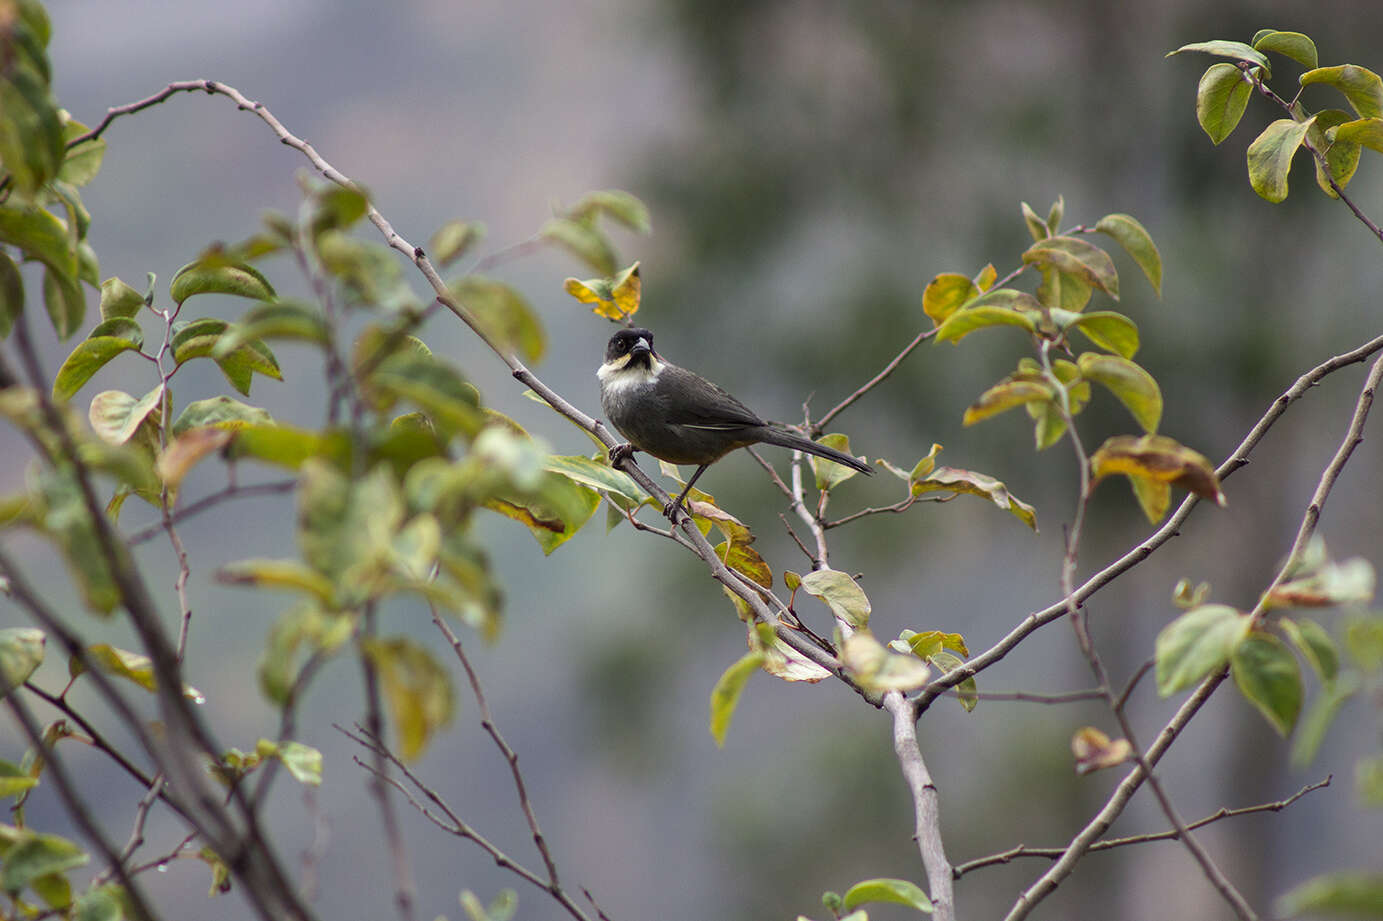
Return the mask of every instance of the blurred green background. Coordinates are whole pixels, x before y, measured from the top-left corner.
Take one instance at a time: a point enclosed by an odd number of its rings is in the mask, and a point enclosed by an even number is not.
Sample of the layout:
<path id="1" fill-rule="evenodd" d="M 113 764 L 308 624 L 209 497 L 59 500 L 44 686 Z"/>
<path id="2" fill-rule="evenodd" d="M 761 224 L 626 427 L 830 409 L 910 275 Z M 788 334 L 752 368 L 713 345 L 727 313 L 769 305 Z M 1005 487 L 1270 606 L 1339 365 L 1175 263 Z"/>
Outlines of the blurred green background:
<path id="1" fill-rule="evenodd" d="M 1315 38 L 1324 62 L 1383 67 L 1383 18 L 1359 3 L 825 2 L 818 0 L 365 2 L 62 2 L 51 3 L 56 96 L 83 122 L 180 79 L 208 77 L 236 85 L 365 187 L 402 235 L 419 244 L 449 218 L 483 219 L 493 248 L 524 240 L 552 211 L 592 188 L 625 187 L 650 205 L 653 236 L 618 238 L 625 261 L 643 260 L 645 323 L 668 358 L 702 371 L 769 418 L 796 420 L 807 398 L 818 415 L 875 373 L 921 328 L 921 288 L 938 272 L 1012 268 L 1028 241 L 1018 202 L 1045 209 L 1064 194 L 1067 226 L 1119 210 L 1138 216 L 1160 245 L 1166 272 L 1161 300 L 1122 256 L 1123 310 L 1142 330 L 1140 360 L 1162 383 L 1165 431 L 1219 461 L 1301 371 L 1378 333 L 1379 245 L 1297 165 L 1288 202 L 1269 206 L 1246 185 L 1244 148 L 1274 113 L 1255 100 L 1239 132 L 1215 149 L 1194 122 L 1195 85 L 1210 58 L 1162 55 L 1187 42 L 1295 28 Z M 873 875 L 923 879 L 886 719 L 839 686 L 794 686 L 753 678 L 723 751 L 706 733 L 708 691 L 745 642 L 730 607 L 693 557 L 624 527 L 605 536 L 599 518 L 548 560 L 525 533 L 497 517 L 482 524 L 508 595 L 506 631 L 491 649 L 472 643 L 497 719 L 516 749 L 566 882 L 589 888 L 613 919 L 823 917 L 818 895 Z M 858 453 L 908 466 L 939 441 L 943 463 L 990 472 L 1039 509 L 1040 536 L 976 499 L 924 506 L 834 533 L 832 565 L 863 575 L 880 636 L 905 628 L 959 630 L 978 651 L 1057 597 L 1063 521 L 1069 520 L 1076 476 L 1065 444 L 1036 456 L 1021 413 L 963 430 L 961 411 L 1024 353 L 1021 337 L 997 332 L 917 352 L 888 383 L 837 420 Z M 295 210 L 303 160 L 226 100 L 187 95 L 114 125 L 102 175 L 84 193 L 103 276 L 168 278 L 210 241 L 248 236 L 265 209 Z M 1221 692 L 1159 768 L 1185 818 L 1279 798 L 1333 771 L 1337 782 L 1284 813 L 1215 824 L 1201 836 L 1256 907 L 1317 871 L 1377 860 L 1383 820 L 1356 807 L 1349 783 L 1355 756 L 1377 744 L 1368 706 L 1348 708 L 1310 771 L 1289 771 L 1286 744 L 1234 693 Z M 1334 376 L 1284 419 L 1227 487 L 1229 509 L 1199 508 L 1180 538 L 1092 602 L 1093 628 L 1119 681 L 1149 655 L 1178 577 L 1212 581 L 1214 599 L 1248 607 L 1286 549 L 1320 470 L 1342 435 L 1363 374 L 1358 367 Z M 919 724 L 954 863 L 1017 845 L 1064 845 L 1117 783 L 1119 772 L 1074 778 L 1067 741 L 1079 725 L 1115 729 L 1103 707 L 984 703 L 971 715 L 943 700 Z M 212 585 L 209 573 L 226 560 L 292 553 L 291 508 L 274 499 L 245 502 L 187 522 L 195 613 L 189 664 L 230 744 L 246 749 L 277 725 L 255 686 L 254 667 L 278 600 Z M 343 661 L 325 671 L 305 704 L 302 739 L 327 753 L 327 779 L 313 800 L 281 780 L 273 815 L 287 859 L 323 841 L 317 906 L 323 917 L 388 917 L 392 881 L 350 744 L 329 726 L 360 716 L 358 670 Z M 1171 842 L 1089 857 L 1036 917 L 1137 919 L 1229 916 L 1184 850 Z M 590 274 L 561 253 L 544 253 L 500 270 L 532 299 L 551 337 L 539 376 L 592 413 L 599 408 L 593 372 L 610 329 L 560 291 L 563 277 Z M 430 749 L 418 770 L 482 831 L 536 863 L 503 766 L 465 700 L 455 726 Z M 517 883 L 471 847 L 406 814 L 421 917 L 458 916 L 458 888 L 489 896 Z M 505 368 L 445 317 L 422 333 L 478 382 L 485 399 L 568 453 L 587 450 L 586 438 L 520 394 Z M 808 568 L 780 526 L 778 493 L 742 451 L 708 472 L 702 485 L 755 530 L 773 568 Z M 1361 446 L 1321 524 L 1335 555 L 1380 557 L 1379 439 Z M 1066 626 L 1055 623 L 981 678 L 983 690 L 1069 691 L 1092 683 Z M 1081 561 L 1087 572 L 1115 558 L 1149 531 L 1124 486 L 1101 487 Z M 313 354 L 282 348 L 287 384 L 259 381 L 252 401 L 299 425 L 318 425 L 323 401 Z M 963 918 L 1000 915 L 1047 863 L 1029 859 L 964 878 L 956 888 Z M 238 896 L 206 900 L 207 873 L 189 862 L 148 883 L 182 918 L 243 918 Z M 141 792 L 112 773 L 100 819 L 122 840 Z M 1383 168 L 1368 154 L 1351 190 L 1366 212 L 1383 219 Z M 896 501 L 887 475 L 841 488 L 836 511 Z M 1114 401 L 1099 395 L 1084 424 L 1088 443 L 1133 426 Z M 78 399 L 107 387 L 148 390 L 147 366 L 117 360 Z M 156 540 L 140 552 L 173 617 L 173 554 Z M 1172 711 L 1146 682 L 1132 704 L 1145 743 Z M 1142 792 L 1113 832 L 1162 830 L 1161 813 Z M 389 623 L 446 652 L 422 610 L 398 608 Z M 36 579 L 63 585 L 66 575 L 37 544 L 23 546 Z M 215 371 L 180 378 L 180 400 L 224 392 Z M 565 917 L 542 894 L 520 887 L 520 918 Z M 165 820 L 150 824 L 153 854 L 177 841 L 182 829 Z M 280 291 L 303 287 L 291 264 L 269 264 Z M 28 816 L 34 825 L 60 821 L 38 796 Z M 5 491 L 19 488 L 23 464 L 0 471 Z M 208 464 L 188 492 L 222 482 Z M 83 771 L 111 773 L 95 754 L 78 759 Z M 50 369 L 66 350 L 46 333 Z"/>

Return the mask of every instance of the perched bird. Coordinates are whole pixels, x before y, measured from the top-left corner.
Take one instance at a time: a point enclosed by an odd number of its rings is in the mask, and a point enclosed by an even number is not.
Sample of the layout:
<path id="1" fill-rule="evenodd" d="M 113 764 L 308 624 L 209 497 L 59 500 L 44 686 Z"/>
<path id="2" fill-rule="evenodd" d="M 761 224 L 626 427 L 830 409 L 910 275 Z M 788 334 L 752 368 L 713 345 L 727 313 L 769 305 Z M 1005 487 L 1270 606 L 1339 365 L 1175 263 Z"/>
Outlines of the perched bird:
<path id="1" fill-rule="evenodd" d="M 598 368 L 603 412 L 616 429 L 630 442 L 611 451 L 612 464 L 639 450 L 673 464 L 694 464 L 698 467 L 679 496 L 663 510 L 672 518 L 695 482 L 710 465 L 734 449 L 758 443 L 766 443 L 807 452 L 869 475 L 873 472 L 868 463 L 793 433 L 783 426 L 763 420 L 719 386 L 660 357 L 653 348 L 653 334 L 644 328 L 627 328 L 615 333 L 608 342 L 604 363 Z"/>

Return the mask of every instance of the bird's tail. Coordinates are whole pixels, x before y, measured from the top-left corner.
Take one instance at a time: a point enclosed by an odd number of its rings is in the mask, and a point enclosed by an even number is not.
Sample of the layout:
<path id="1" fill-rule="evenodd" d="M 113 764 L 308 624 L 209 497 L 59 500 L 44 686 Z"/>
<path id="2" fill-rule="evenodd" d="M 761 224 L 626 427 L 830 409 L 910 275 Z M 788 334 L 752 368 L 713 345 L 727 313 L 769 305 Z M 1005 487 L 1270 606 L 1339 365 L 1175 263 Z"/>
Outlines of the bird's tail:
<path id="1" fill-rule="evenodd" d="M 777 426 L 771 424 L 765 427 L 763 441 L 779 446 L 809 453 L 843 465 L 870 476 L 874 471 L 870 465 L 852 456 L 827 446 L 807 439 Z"/>

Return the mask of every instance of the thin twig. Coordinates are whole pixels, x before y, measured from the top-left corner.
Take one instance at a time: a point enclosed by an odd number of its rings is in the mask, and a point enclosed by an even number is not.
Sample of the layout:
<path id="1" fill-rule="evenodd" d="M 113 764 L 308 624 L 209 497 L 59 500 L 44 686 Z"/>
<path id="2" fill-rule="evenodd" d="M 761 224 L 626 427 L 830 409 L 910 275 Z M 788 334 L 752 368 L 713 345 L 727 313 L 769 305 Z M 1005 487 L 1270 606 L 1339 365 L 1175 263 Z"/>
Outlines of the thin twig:
<path id="1" fill-rule="evenodd" d="M 225 501 L 236 498 L 285 493 L 293 491 L 297 485 L 297 480 L 283 480 L 270 482 L 246 485 L 231 484 L 221 490 L 174 510 L 170 514 L 170 521 L 175 524 L 218 505 Z M 126 543 L 131 546 L 135 546 L 153 538 L 165 530 L 165 524 L 162 520 L 125 538 Z"/>
<path id="2" fill-rule="evenodd" d="M 1311 792 L 1330 785 L 1334 775 L 1329 775 L 1323 780 L 1310 784 L 1283 800 L 1235 809 L 1222 808 L 1211 814 L 1188 824 L 1186 829 L 1197 829 L 1221 820 L 1265 812 L 1279 812 Z M 991 866 L 1009 863 L 1016 858 L 1031 857 L 1058 860 L 1066 851 L 1062 848 L 1044 848 L 1019 845 L 1006 851 L 965 862 L 954 869 L 954 876 L 957 880 L 969 872 Z M 1122 847 L 1166 840 L 1175 840 L 1179 834 L 1173 830 L 1108 839 L 1095 842 L 1088 850 L 1092 853 Z"/>
<path id="3" fill-rule="evenodd" d="M 920 333 L 876 375 L 830 410 L 809 428 L 810 436 L 814 438 L 819 436 L 830 421 L 888 378 L 917 347 L 936 333 L 936 327 Z"/>
<path id="4" fill-rule="evenodd" d="M 81 796 L 76 786 L 55 746 L 45 744 L 44 733 L 20 694 L 12 693 L 5 696 L 5 702 L 36 751 L 42 754 L 45 760 L 45 771 L 52 780 L 72 820 L 106 861 L 108 869 L 120 883 L 130 901 L 136 917 L 156 921 L 157 917 L 150 902 L 132 874 L 125 868 L 123 855 L 118 852 L 92 817 L 94 813 Z"/>
<path id="5" fill-rule="evenodd" d="M 520 805 L 535 845 L 545 866 L 550 890 L 561 890 L 558 869 L 541 829 L 521 771 L 518 764 L 518 755 L 505 739 L 495 722 L 479 679 L 458 637 L 433 606 L 431 619 L 450 644 L 465 673 L 479 710 L 482 728 L 488 734 L 508 765 Z"/>
<path id="6" fill-rule="evenodd" d="M 389 780 L 389 763 L 384 752 L 379 748 L 375 748 L 369 788 L 379 811 L 394 881 L 394 901 L 400 917 L 405 921 L 413 921 L 416 889 L 396 812 L 385 788 Z M 370 654 L 362 648 L 360 656 L 366 692 L 366 732 L 376 740 L 382 739 L 384 728 L 382 700 L 378 671 Z M 375 632 L 375 613 L 372 606 L 365 611 L 363 633 L 365 639 L 372 639 Z"/>

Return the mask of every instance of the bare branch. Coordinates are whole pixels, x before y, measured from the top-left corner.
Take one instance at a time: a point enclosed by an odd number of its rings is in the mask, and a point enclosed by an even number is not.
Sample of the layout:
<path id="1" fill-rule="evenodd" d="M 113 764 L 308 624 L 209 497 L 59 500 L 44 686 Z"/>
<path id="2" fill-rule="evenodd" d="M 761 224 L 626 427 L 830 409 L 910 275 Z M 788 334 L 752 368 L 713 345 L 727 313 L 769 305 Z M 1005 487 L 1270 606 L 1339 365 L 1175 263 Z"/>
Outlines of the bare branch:
<path id="1" fill-rule="evenodd" d="M 175 510 L 170 513 L 171 522 L 175 524 L 218 505 L 227 500 L 237 498 L 284 493 L 293 491 L 297 485 L 297 480 L 284 480 L 242 486 L 231 484 L 221 490 Z M 127 545 L 134 546 L 143 543 L 155 537 L 165 529 L 166 525 L 162 520 L 129 536 L 126 540 Z"/>
<path id="2" fill-rule="evenodd" d="M 916 734 L 916 726 L 909 704 L 900 692 L 890 691 L 884 695 L 884 706 L 893 718 L 894 749 L 913 800 L 915 816 L 915 838 L 928 879 L 929 895 L 934 906 L 936 921 L 955 921 L 956 913 L 953 886 L 953 870 L 946 856 L 940 828 L 939 795 L 921 755 Z"/>

